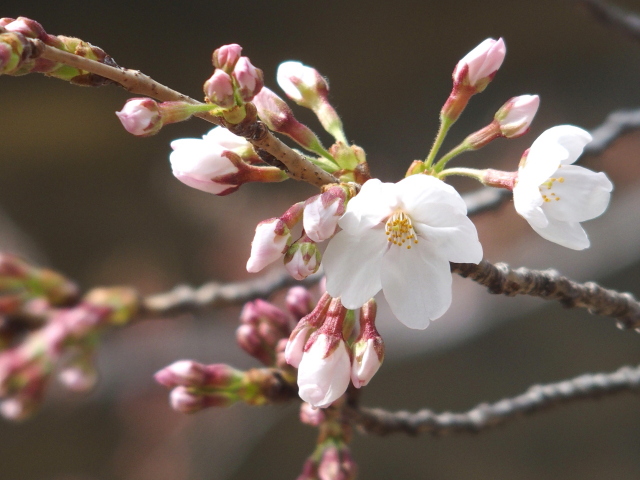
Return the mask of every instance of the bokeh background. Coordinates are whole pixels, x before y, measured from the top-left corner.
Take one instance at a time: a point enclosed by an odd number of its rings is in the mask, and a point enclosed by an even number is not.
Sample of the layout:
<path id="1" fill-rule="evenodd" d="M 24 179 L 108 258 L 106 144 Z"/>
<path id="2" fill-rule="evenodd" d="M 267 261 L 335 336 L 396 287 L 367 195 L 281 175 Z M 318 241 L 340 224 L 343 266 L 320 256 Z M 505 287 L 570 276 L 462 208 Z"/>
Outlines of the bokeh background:
<path id="1" fill-rule="evenodd" d="M 450 74 L 458 59 L 486 37 L 505 37 L 508 55 L 491 87 L 475 98 L 444 146 L 449 147 L 489 121 L 497 108 L 512 95 L 540 93 L 541 109 L 529 135 L 517 140 L 499 141 L 458 161 L 459 165 L 515 168 L 523 150 L 545 129 L 565 122 L 593 129 L 613 110 L 640 107 L 640 44 L 601 26 L 570 0 L 421 2 L 187 1 L 86 2 L 62 0 L 3 3 L 0 16 L 26 16 L 40 21 L 49 33 L 76 36 L 102 47 L 122 66 L 135 68 L 188 95 L 201 99 L 201 85 L 211 73 L 210 54 L 221 44 L 236 42 L 265 74 L 266 84 L 276 91 L 275 71 L 279 62 L 295 58 L 319 69 L 331 82 L 331 99 L 343 118 L 348 137 L 366 149 L 374 176 L 397 182 L 412 159 L 425 157 L 437 128 L 438 111 L 451 89 Z M 244 267 L 256 223 L 315 193 L 307 184 L 247 185 L 231 196 L 219 198 L 187 188 L 172 177 L 168 161 L 171 139 L 202 136 L 210 126 L 198 120 L 166 127 L 156 137 L 141 139 L 126 134 L 114 114 L 129 96 L 118 87 L 80 88 L 35 74 L 19 78 L 1 77 L 0 246 L 67 274 L 84 286 L 130 284 L 147 294 L 166 290 L 177 284 L 250 279 Z M 235 480 L 255 478 L 294 479 L 314 445 L 315 431 L 297 421 L 297 406 L 209 410 L 187 418 L 169 409 L 165 390 L 152 382 L 152 373 L 178 358 L 192 358 L 206 363 L 225 362 L 245 369 L 257 365 L 234 345 L 239 307 L 199 316 L 145 322 L 107 334 L 98 359 L 102 380 L 96 392 L 81 397 L 53 387 L 41 413 L 23 424 L 0 423 L 0 478 L 10 480 Z M 534 383 L 556 381 L 586 372 L 607 371 L 640 361 L 640 336 L 616 329 L 614 321 L 527 298 L 496 298 L 467 280 L 455 279 L 454 308 L 425 331 L 407 331 L 382 306 L 379 324 L 387 345 L 386 363 L 363 394 L 363 404 L 394 409 L 466 410 L 478 403 L 516 395 Z M 639 479 L 640 413 L 637 396 L 624 395 L 559 408 L 476 436 L 379 438 L 357 435 L 352 447 L 363 479 Z M 617 186 L 608 214 L 586 225 L 594 246 L 585 252 L 569 251 L 538 238 L 507 202 L 500 209 L 475 217 L 487 260 L 539 268 L 555 267 L 578 280 L 596 279 L 606 286 L 639 294 L 640 226 L 640 134 L 630 132 L 600 156 L 587 158 L 584 165 L 607 172 Z M 314 116 L 296 109 L 299 118 L 319 132 Z M 617 5 L 640 12 L 638 0 L 616 0 Z M 476 188 L 470 181 L 455 184 L 463 191 Z"/>

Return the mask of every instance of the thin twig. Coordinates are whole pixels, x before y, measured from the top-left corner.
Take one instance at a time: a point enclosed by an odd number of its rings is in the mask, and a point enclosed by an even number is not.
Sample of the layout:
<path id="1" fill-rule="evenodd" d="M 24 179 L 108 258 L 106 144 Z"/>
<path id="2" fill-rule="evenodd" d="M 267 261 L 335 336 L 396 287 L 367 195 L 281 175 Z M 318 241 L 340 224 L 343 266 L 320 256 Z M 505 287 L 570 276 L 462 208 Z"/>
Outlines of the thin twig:
<path id="1" fill-rule="evenodd" d="M 422 433 L 437 435 L 460 433 L 477 433 L 501 425 L 525 415 L 547 410 L 558 405 L 589 399 L 593 399 L 625 392 L 632 392 L 636 393 L 640 391 L 640 367 L 631 367 L 625 366 L 612 373 L 584 374 L 569 380 L 543 385 L 534 385 L 524 393 L 515 397 L 505 399 L 493 404 L 483 403 L 464 413 L 454 413 L 450 412 L 436 413 L 426 409 L 413 413 L 405 411 L 391 412 L 379 409 L 345 407 L 345 416 L 366 433 L 381 435 L 400 433 L 415 435 Z"/>
<path id="2" fill-rule="evenodd" d="M 551 269 L 543 271 L 533 270 L 522 267 L 514 270 L 504 263 L 492 264 L 484 260 L 479 265 L 451 263 L 452 271 L 462 276 L 467 277 L 488 288 L 490 293 L 512 296 L 521 294 L 534 296 L 549 300 L 557 300 L 564 306 L 569 308 L 574 307 L 586 308 L 590 313 L 612 317 L 616 319 L 620 328 L 629 329 L 640 329 L 640 304 L 630 293 L 622 293 L 604 288 L 593 282 L 579 283 L 562 276 L 556 271 Z"/>
<path id="3" fill-rule="evenodd" d="M 63 51 L 47 45 L 37 39 L 27 39 L 35 45 L 35 49 L 41 57 L 54 62 L 66 64 L 104 77 L 120 85 L 129 92 L 150 97 L 162 101 L 181 101 L 196 105 L 203 105 L 202 103 L 167 87 L 157 82 L 150 77 L 138 71 L 109 65 Z M 312 163 L 278 139 L 259 121 L 255 121 L 251 127 L 243 129 L 252 134 L 246 137 L 256 148 L 264 150 L 272 155 L 286 167 L 286 171 L 292 178 L 310 183 L 316 186 L 339 182 L 336 178 Z M 209 122 L 219 125 L 224 123 L 222 119 L 208 113 L 198 113 L 197 116 Z"/>
<path id="4" fill-rule="evenodd" d="M 604 25 L 637 41 L 640 41 L 640 17 L 633 13 L 624 10 L 618 7 L 599 0 L 577 0 L 578 4 L 584 7 L 586 11 L 592 15 L 595 19 Z"/>
<path id="5" fill-rule="evenodd" d="M 322 274 L 316 274 L 308 277 L 302 282 L 294 279 L 286 272 L 280 272 L 275 274 L 264 276 L 258 279 L 244 282 L 226 283 L 210 282 L 196 288 L 186 285 L 180 285 L 168 292 L 147 296 L 142 301 L 142 308 L 140 313 L 141 317 L 165 317 L 174 316 L 181 313 L 195 312 L 232 305 L 238 305 L 259 298 L 266 298 L 281 289 L 300 284 L 310 285 L 320 280 Z"/>

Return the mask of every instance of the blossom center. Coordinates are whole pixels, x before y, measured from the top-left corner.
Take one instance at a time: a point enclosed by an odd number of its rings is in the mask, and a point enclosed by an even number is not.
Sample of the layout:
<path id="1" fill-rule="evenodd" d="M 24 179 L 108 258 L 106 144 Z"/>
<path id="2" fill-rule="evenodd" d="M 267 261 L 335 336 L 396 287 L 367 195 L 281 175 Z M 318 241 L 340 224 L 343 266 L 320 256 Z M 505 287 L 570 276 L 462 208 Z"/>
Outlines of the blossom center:
<path id="1" fill-rule="evenodd" d="M 385 232 L 387 236 L 388 242 L 398 246 L 401 246 L 407 243 L 406 248 L 411 250 L 411 243 L 417 244 L 418 242 L 417 236 L 412 224 L 410 217 L 401 211 L 397 211 L 387 221 L 385 227 Z"/>
<path id="2" fill-rule="evenodd" d="M 564 177 L 560 177 L 556 178 L 555 177 L 551 177 L 539 186 L 539 189 L 542 196 L 544 202 L 548 203 L 552 201 L 559 201 L 560 197 L 556 193 L 552 191 L 555 182 L 562 183 L 565 181 Z"/>

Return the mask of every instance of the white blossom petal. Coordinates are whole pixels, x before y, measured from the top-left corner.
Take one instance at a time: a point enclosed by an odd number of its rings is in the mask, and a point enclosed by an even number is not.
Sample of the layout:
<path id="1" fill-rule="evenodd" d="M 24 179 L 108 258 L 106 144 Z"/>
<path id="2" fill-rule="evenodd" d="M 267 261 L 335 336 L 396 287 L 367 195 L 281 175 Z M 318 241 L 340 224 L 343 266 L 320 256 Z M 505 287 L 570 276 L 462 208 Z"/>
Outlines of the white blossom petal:
<path id="1" fill-rule="evenodd" d="M 426 242 L 430 243 L 435 251 L 451 262 L 466 263 L 479 263 L 483 257 L 483 252 L 475 226 L 467 216 L 458 212 L 448 205 L 442 205 L 437 209 L 431 209 L 431 220 L 430 224 L 414 223 L 414 227 L 419 237 L 419 243 Z"/>
<path id="2" fill-rule="evenodd" d="M 423 223 L 428 223 L 428 213 L 439 209 L 439 205 L 449 205 L 453 207 L 462 214 L 466 214 L 467 210 L 466 204 L 460 195 L 454 188 L 430 175 L 417 174 L 408 177 L 395 185 L 397 191 L 396 195 L 401 197 L 402 204 L 407 213 L 414 219 Z M 438 208 L 434 208 L 433 204 L 438 204 Z"/>
<path id="3" fill-rule="evenodd" d="M 539 228 L 543 228 L 547 226 L 548 220 L 541 207 L 544 202 L 541 194 L 538 185 L 533 183 L 522 181 L 517 184 L 513 190 L 514 207 L 519 214 L 528 221 L 531 225 Z"/>
<path id="4" fill-rule="evenodd" d="M 546 228 L 539 228 L 532 225 L 532 227 L 539 235 L 548 240 L 568 248 L 576 250 L 582 250 L 590 247 L 590 242 L 585 231 L 578 222 L 565 222 L 549 218 L 549 222 Z"/>
<path id="5" fill-rule="evenodd" d="M 452 279 L 449 262 L 436 250 L 429 243 L 421 241 L 410 250 L 405 247 L 392 246 L 383 258 L 381 273 L 382 287 L 386 299 L 394 315 L 403 323 L 410 328 L 423 329 L 428 326 L 431 320 L 438 318 L 444 314 L 451 304 L 452 294 L 451 289 Z"/>
<path id="6" fill-rule="evenodd" d="M 597 173 L 579 166 L 567 165 L 557 170 L 552 177 L 558 180 L 552 182 L 548 187 L 542 186 L 541 190 L 549 200 L 543 207 L 546 214 L 558 220 L 572 222 L 582 222 L 599 216 L 605 211 L 610 200 L 610 193 L 614 187 L 605 174 L 601 172 Z"/>
<path id="7" fill-rule="evenodd" d="M 327 280 L 326 285 L 326 291 L 333 297 L 341 297 L 342 304 L 349 309 L 359 308 L 381 289 L 380 271 L 381 259 L 387 248 L 387 240 L 382 226 L 368 230 L 362 236 L 354 236 L 345 231 L 340 232 L 332 238 L 323 256 L 323 265 Z"/>
<path id="8" fill-rule="evenodd" d="M 373 179 L 366 182 L 362 187 L 359 194 L 348 202 L 346 213 L 339 219 L 339 224 L 342 229 L 352 234 L 358 234 L 361 230 L 370 228 L 379 224 L 391 214 L 397 202 L 395 192 L 394 185 L 390 184 L 386 184 L 377 179 Z"/>

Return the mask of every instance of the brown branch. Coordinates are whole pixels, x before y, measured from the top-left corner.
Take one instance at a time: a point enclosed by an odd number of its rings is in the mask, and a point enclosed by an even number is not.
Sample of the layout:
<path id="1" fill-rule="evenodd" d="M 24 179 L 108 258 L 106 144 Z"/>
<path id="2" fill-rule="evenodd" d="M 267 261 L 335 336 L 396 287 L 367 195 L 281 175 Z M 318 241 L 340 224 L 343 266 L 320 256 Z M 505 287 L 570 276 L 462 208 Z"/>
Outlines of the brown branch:
<path id="1" fill-rule="evenodd" d="M 506 423 L 526 415 L 548 410 L 558 405 L 589 399 L 593 399 L 625 392 L 639 393 L 640 389 L 640 367 L 631 367 L 625 366 L 612 373 L 584 374 L 569 380 L 543 385 L 534 385 L 524 393 L 515 397 L 505 399 L 493 404 L 483 403 L 464 413 L 454 413 L 450 412 L 436 413 L 426 409 L 413 413 L 405 411 L 391 412 L 379 409 L 345 407 L 345 416 L 363 431 L 370 434 L 383 435 L 394 433 L 403 433 L 411 435 L 426 433 L 437 435 L 460 433 L 477 433 Z"/>
<path id="2" fill-rule="evenodd" d="M 556 271 L 551 269 L 543 271 L 532 270 L 522 267 L 514 270 L 504 263 L 492 264 L 483 260 L 479 265 L 451 263 L 452 271 L 462 276 L 467 277 L 488 288 L 490 293 L 512 296 L 521 294 L 534 296 L 549 300 L 557 300 L 564 306 L 568 308 L 575 307 L 586 308 L 590 313 L 612 317 L 618 320 L 618 324 L 621 328 L 630 329 L 640 328 L 640 304 L 630 293 L 622 293 L 604 288 L 593 282 L 579 283 L 562 276 Z"/>
<path id="3" fill-rule="evenodd" d="M 593 138 L 591 142 L 585 146 L 584 153 L 596 155 L 601 153 L 613 143 L 618 138 L 628 131 L 640 128 L 640 108 L 632 110 L 620 110 L 610 113 L 602 124 L 590 131 Z"/>
<path id="4" fill-rule="evenodd" d="M 127 69 L 102 63 L 48 46 L 38 39 L 26 39 L 35 45 L 35 51 L 43 58 L 54 62 L 66 64 L 95 74 L 113 81 L 132 93 L 143 95 L 162 101 L 181 101 L 196 105 L 203 105 L 202 103 L 167 87 L 157 82 L 150 77 L 136 70 Z M 268 152 L 285 166 L 287 172 L 292 178 L 310 183 L 318 187 L 331 183 L 338 183 L 338 179 L 312 163 L 275 137 L 260 121 L 254 120 L 251 125 L 233 132 L 240 134 L 246 131 L 246 138 L 257 148 Z M 195 115 L 218 126 L 224 124 L 223 119 L 205 112 Z"/>
<path id="5" fill-rule="evenodd" d="M 578 5 L 582 7 L 598 21 L 604 25 L 633 39 L 640 42 L 640 17 L 634 13 L 628 12 L 618 7 L 606 3 L 600 0 L 577 0 Z"/>
<path id="6" fill-rule="evenodd" d="M 308 277 L 302 282 L 295 280 L 286 272 L 281 272 L 271 275 L 267 275 L 257 279 L 244 282 L 226 283 L 210 282 L 196 288 L 186 285 L 180 285 L 168 292 L 148 296 L 143 299 L 140 313 L 141 317 L 167 317 L 182 313 L 193 312 L 233 305 L 238 305 L 259 298 L 267 298 L 275 292 L 283 288 L 301 284 L 310 285 L 320 280 L 323 275 L 317 274 Z"/>

